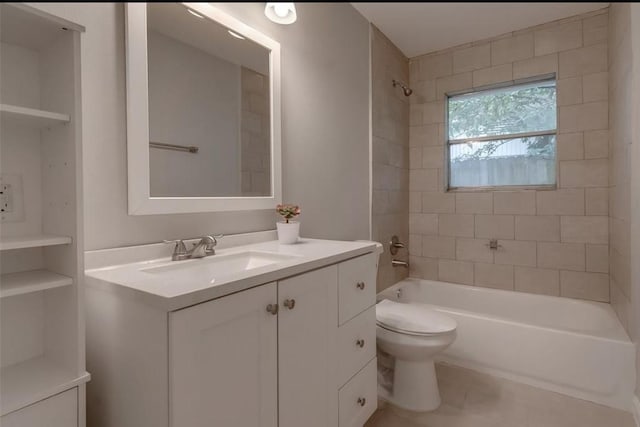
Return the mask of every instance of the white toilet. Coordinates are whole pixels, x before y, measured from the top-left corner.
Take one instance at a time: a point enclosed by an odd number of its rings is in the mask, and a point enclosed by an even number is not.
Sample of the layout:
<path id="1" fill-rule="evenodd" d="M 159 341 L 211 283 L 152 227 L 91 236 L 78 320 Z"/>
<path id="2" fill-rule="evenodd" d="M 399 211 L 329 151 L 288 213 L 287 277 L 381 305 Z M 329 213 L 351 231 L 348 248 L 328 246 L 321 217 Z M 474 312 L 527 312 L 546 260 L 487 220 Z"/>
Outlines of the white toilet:
<path id="1" fill-rule="evenodd" d="M 457 325 L 455 320 L 425 305 L 395 302 L 390 300 L 383 300 L 376 305 L 377 333 L 377 345 L 384 352 L 394 357 L 393 379 L 391 391 L 380 388 L 381 398 L 403 409 L 419 412 L 435 410 L 441 403 L 434 365 L 434 356 L 446 349 L 455 339 Z"/>

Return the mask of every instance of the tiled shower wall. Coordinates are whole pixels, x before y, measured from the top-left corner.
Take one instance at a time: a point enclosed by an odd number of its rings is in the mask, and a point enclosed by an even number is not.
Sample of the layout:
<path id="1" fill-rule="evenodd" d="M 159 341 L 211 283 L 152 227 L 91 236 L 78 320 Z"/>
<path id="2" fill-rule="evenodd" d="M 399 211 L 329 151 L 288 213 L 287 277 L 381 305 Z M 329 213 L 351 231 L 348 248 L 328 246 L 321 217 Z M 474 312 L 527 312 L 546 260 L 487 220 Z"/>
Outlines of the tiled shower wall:
<path id="1" fill-rule="evenodd" d="M 409 232 L 408 218 L 409 202 L 409 99 L 403 95 L 401 88 L 392 86 L 393 79 L 409 82 L 409 70 L 408 59 L 373 25 L 371 29 L 372 95 L 372 175 L 373 186 L 372 209 L 372 239 L 384 244 L 384 251 L 380 259 L 377 284 L 379 291 L 406 277 L 409 271 L 402 267 L 392 267 L 388 243 L 393 235 L 397 235 L 407 245 Z M 397 259 L 408 260 L 407 249 L 399 251 Z"/>
<path id="2" fill-rule="evenodd" d="M 610 220 L 611 302 L 625 328 L 629 331 L 631 306 L 630 227 L 630 198 L 632 124 L 633 125 L 631 88 L 632 84 L 632 59 L 630 17 L 630 3 L 612 3 L 609 14 L 609 89 L 610 111 L 610 143 L 609 147 L 610 163 Z"/>
<path id="3" fill-rule="evenodd" d="M 411 59 L 410 64 L 411 87 L 416 91 L 411 98 L 410 121 L 410 258 L 411 276 L 465 284 L 609 302 L 609 265 L 608 74 L 607 57 L 608 15 L 605 9 Z M 549 190 L 462 192 L 446 192 L 445 159 L 445 94 L 452 92 L 556 72 L 558 92 L 558 190 Z M 486 246 L 491 238 L 498 238 L 501 248 L 494 252 Z"/>

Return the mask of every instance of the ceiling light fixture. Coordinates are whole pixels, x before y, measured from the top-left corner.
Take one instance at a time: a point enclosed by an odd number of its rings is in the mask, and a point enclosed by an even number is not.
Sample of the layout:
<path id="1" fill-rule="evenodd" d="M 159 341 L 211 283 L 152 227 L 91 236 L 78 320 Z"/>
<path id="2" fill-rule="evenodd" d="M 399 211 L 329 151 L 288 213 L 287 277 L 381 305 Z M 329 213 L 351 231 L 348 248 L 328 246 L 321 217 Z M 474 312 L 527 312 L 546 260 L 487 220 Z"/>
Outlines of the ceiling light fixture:
<path id="1" fill-rule="evenodd" d="M 243 40 L 246 38 L 237 33 L 231 30 L 228 30 L 228 33 L 232 36 L 238 39 Z"/>
<path id="2" fill-rule="evenodd" d="M 297 18 L 297 15 L 294 3 L 275 2 L 277 3 L 266 3 L 265 12 L 266 17 L 275 23 L 287 25 L 295 22 Z"/>
<path id="3" fill-rule="evenodd" d="M 187 8 L 187 11 L 194 16 L 201 19 L 204 19 L 204 16 L 192 10 Z"/>

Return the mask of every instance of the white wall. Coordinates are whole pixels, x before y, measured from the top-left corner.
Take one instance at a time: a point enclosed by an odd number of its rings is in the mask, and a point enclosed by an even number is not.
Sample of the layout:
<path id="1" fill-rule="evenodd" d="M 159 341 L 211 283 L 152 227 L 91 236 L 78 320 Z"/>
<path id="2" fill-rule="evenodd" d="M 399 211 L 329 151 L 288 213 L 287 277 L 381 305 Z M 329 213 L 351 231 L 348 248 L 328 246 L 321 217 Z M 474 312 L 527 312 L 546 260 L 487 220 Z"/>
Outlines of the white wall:
<path id="1" fill-rule="evenodd" d="M 282 26 L 269 22 L 263 14 L 264 3 L 216 4 L 282 44 L 283 189 L 285 201 L 299 203 L 303 210 L 301 231 L 304 236 L 341 239 L 369 238 L 369 55 L 367 21 L 348 4 L 297 4 L 298 22 L 290 26 Z M 123 6 L 119 4 L 57 3 L 37 3 L 36 7 L 86 26 L 87 30 L 82 37 L 83 140 L 85 228 L 85 248 L 89 250 L 158 241 L 162 239 L 190 237 L 213 232 L 234 233 L 273 229 L 276 218 L 272 211 L 234 213 L 127 216 L 124 26 Z"/>
<path id="2" fill-rule="evenodd" d="M 229 62 L 155 31 L 148 31 L 149 107 L 150 141 L 182 145 L 191 145 L 199 147 L 197 154 L 152 148 L 150 152 L 150 194 L 154 197 L 236 196 L 240 194 L 240 66 Z"/>

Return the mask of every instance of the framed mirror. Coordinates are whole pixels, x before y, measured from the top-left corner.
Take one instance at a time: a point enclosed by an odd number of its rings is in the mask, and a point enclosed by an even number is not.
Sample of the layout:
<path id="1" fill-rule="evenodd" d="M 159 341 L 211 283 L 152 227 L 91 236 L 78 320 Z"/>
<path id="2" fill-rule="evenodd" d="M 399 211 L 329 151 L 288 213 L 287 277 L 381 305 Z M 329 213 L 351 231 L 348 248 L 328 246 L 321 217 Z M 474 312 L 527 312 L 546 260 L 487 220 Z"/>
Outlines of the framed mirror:
<path id="1" fill-rule="evenodd" d="M 273 209 L 281 201 L 280 98 L 280 44 L 207 3 L 160 3 L 129 3 L 125 4 L 126 18 L 127 144 L 128 158 L 128 212 L 133 215 Z"/>

